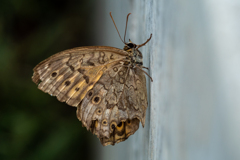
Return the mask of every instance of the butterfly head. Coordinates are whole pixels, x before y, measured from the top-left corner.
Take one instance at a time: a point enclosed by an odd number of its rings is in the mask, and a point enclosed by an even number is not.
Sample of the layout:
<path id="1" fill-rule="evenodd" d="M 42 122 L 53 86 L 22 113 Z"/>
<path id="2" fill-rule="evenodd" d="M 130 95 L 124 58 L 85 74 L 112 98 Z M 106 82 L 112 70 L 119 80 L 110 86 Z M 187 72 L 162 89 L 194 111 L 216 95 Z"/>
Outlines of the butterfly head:
<path id="1" fill-rule="evenodd" d="M 147 41 L 142 44 L 138 45 L 135 44 L 131 42 L 130 38 L 128 43 L 125 42 L 126 33 L 127 29 L 127 26 L 128 18 L 131 13 L 130 13 L 127 15 L 125 31 L 124 38 L 124 40 L 122 40 L 122 39 L 115 23 L 113 18 L 111 14 L 111 13 L 110 11 L 110 16 L 113 22 L 119 36 L 121 40 L 125 45 L 123 49 L 124 50 L 128 52 L 129 53 L 129 57 L 131 60 L 132 67 L 133 66 L 137 65 L 142 66 L 143 62 L 142 57 L 143 59 L 142 54 L 138 49 L 139 48 L 143 46 L 150 41 L 150 40 L 152 36 L 152 34 L 151 34 L 149 39 L 147 39 Z"/>
<path id="2" fill-rule="evenodd" d="M 125 45 L 123 49 L 124 50 L 128 52 L 129 54 L 130 60 L 131 58 L 131 63 L 132 63 L 134 67 L 136 64 L 141 65 L 143 64 L 143 60 L 142 60 L 143 58 L 142 53 L 138 50 L 137 46 L 138 48 L 138 45 L 134 44 L 130 39 L 128 43 L 125 43 Z"/>

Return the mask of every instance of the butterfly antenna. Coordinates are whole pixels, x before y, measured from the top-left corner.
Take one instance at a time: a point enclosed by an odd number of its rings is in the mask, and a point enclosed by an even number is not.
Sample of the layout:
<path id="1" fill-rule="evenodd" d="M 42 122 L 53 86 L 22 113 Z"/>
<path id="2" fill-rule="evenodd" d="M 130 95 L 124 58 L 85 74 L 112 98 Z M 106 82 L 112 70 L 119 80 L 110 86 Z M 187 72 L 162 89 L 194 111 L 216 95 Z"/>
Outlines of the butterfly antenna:
<path id="1" fill-rule="evenodd" d="M 153 80 L 151 76 L 140 67 L 136 65 L 136 67 L 146 74 L 151 80 L 152 83 L 153 81 Z"/>
<path id="2" fill-rule="evenodd" d="M 127 16 L 126 21 L 125 32 L 124 37 L 124 41 L 125 43 L 125 39 L 127 30 L 128 18 L 131 13 L 130 12 Z M 130 39 L 129 38 L 129 40 L 130 40 Z"/>
<path id="3" fill-rule="evenodd" d="M 118 30 L 114 20 L 111 14 L 111 13 L 110 11 L 110 16 L 113 22 L 116 29 L 121 40 L 124 44 L 126 44 L 125 41 L 123 41 Z"/>
<path id="4" fill-rule="evenodd" d="M 149 42 L 152 37 L 152 34 L 151 34 L 149 39 L 147 39 L 147 41 L 140 45 L 137 45 L 137 48 L 135 49 L 137 49 L 143 46 L 147 43 Z"/>

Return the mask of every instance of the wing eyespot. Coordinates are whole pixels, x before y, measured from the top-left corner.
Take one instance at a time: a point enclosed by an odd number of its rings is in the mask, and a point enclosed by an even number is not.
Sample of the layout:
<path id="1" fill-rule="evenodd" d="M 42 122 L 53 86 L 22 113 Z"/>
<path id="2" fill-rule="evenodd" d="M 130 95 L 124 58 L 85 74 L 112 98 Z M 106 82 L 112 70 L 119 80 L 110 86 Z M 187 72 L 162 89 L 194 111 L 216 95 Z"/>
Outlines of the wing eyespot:
<path id="1" fill-rule="evenodd" d="M 107 120 L 105 118 L 102 122 L 102 125 L 106 126 L 107 124 Z"/>
<path id="2" fill-rule="evenodd" d="M 52 77 L 56 77 L 57 76 L 57 72 L 53 72 L 51 75 Z"/>
<path id="3" fill-rule="evenodd" d="M 113 121 L 110 126 L 112 126 L 109 128 L 113 131 L 116 127 L 117 125 L 115 121 Z"/>
<path id="4" fill-rule="evenodd" d="M 64 83 L 66 85 L 64 86 L 69 86 L 71 83 L 69 80 Z"/>
<path id="5" fill-rule="evenodd" d="M 101 100 L 100 96 L 97 95 L 92 98 L 92 103 L 95 104 L 99 104 Z"/>
<path id="6" fill-rule="evenodd" d="M 122 126 L 122 122 L 121 122 L 116 126 L 121 127 Z"/>
<path id="7" fill-rule="evenodd" d="M 99 108 L 96 110 L 96 114 L 101 115 L 102 114 L 102 110 L 103 109 Z"/>
<path id="8" fill-rule="evenodd" d="M 88 92 L 88 96 L 91 97 L 93 95 L 93 91 L 92 90 Z"/>

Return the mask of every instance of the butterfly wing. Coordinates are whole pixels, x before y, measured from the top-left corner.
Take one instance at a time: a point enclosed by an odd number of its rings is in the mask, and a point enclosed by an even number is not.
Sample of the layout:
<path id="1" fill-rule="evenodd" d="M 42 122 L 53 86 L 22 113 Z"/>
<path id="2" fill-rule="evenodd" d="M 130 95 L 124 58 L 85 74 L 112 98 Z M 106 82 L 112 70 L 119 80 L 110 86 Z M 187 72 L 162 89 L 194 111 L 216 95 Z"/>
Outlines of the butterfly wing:
<path id="1" fill-rule="evenodd" d="M 38 86 L 39 89 L 46 93 L 48 93 L 53 96 L 56 96 L 59 101 L 64 102 L 72 106 L 77 106 L 81 101 L 89 90 L 93 87 L 103 74 L 105 70 L 121 60 L 126 57 L 127 53 L 123 50 L 111 47 L 97 46 L 91 47 L 81 47 L 63 51 L 52 56 L 38 64 L 34 69 L 34 73 L 32 79 Z"/>
<path id="2" fill-rule="evenodd" d="M 134 134 L 139 127 L 140 120 L 144 127 L 145 121 L 145 115 L 147 107 L 147 98 L 146 81 L 144 73 L 137 68 L 132 69 L 132 68 L 125 66 L 121 64 L 117 64 L 107 69 L 99 80 L 92 89 L 88 92 L 86 96 L 78 107 L 77 112 L 77 116 L 82 122 L 85 127 L 92 132 L 97 135 L 101 142 L 103 146 L 109 145 L 113 145 L 122 141 L 126 140 L 130 135 Z"/>

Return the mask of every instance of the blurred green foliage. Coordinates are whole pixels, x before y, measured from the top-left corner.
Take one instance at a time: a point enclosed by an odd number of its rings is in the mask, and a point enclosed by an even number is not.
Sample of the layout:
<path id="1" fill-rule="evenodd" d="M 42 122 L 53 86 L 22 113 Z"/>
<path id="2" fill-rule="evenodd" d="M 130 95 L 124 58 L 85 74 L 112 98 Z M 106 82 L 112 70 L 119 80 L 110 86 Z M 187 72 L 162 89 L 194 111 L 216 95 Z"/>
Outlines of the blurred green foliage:
<path id="1" fill-rule="evenodd" d="M 90 150 L 92 134 L 82 127 L 75 114 L 76 108 L 72 107 L 60 102 L 55 98 L 37 89 L 37 86 L 30 80 L 33 73 L 32 69 L 40 62 L 53 54 L 63 50 L 79 46 L 92 45 L 93 37 L 91 30 L 94 29 L 91 24 L 94 14 L 94 0 L 74 0 L 70 1 L 56 0 L 0 0 L 0 98 L 1 102 L 0 113 L 0 160 L 17 159 L 17 160 L 52 159 L 90 159 Z"/>

